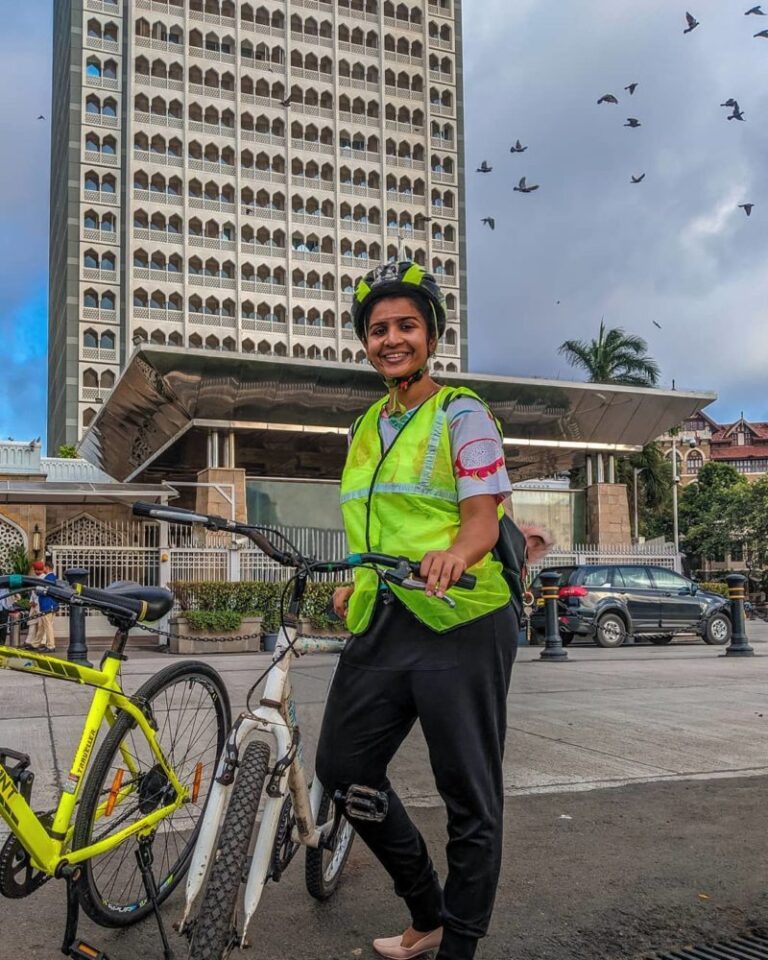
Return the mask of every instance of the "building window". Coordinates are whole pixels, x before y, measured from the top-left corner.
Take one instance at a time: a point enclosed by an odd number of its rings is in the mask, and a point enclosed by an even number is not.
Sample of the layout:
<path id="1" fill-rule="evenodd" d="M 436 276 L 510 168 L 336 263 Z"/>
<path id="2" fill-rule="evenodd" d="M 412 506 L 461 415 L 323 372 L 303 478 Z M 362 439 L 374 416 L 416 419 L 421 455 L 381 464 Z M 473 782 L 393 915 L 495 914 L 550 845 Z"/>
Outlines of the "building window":
<path id="1" fill-rule="evenodd" d="M 693 475 L 697 474 L 703 466 L 703 457 L 701 453 L 696 450 L 688 455 L 686 463 L 687 471 L 688 474 Z"/>

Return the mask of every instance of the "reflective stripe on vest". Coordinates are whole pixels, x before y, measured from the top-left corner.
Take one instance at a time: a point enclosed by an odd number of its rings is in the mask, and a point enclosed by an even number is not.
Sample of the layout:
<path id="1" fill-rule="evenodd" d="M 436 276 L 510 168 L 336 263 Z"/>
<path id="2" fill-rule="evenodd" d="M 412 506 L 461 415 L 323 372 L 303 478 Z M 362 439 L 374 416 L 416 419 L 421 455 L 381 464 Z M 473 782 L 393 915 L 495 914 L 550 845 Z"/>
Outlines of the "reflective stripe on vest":
<path id="1" fill-rule="evenodd" d="M 384 452 L 379 427 L 381 412 L 387 398 L 372 405 L 358 423 L 351 442 L 341 482 L 341 506 L 351 552 L 381 552 L 419 560 L 428 552 L 450 549 L 460 530 L 460 515 L 446 407 L 457 396 L 479 397 L 466 388 L 443 387 L 416 410 Z M 501 565 L 488 554 L 468 571 L 478 577 L 475 590 L 450 589 L 450 595 L 456 603 L 455 608 L 420 591 L 410 591 L 392 586 L 393 591 L 420 621 L 439 633 L 464 625 L 508 604 L 511 595 L 501 572 Z M 374 570 L 355 570 L 355 590 L 349 602 L 347 625 L 354 634 L 364 632 L 369 626 L 380 584 Z"/>

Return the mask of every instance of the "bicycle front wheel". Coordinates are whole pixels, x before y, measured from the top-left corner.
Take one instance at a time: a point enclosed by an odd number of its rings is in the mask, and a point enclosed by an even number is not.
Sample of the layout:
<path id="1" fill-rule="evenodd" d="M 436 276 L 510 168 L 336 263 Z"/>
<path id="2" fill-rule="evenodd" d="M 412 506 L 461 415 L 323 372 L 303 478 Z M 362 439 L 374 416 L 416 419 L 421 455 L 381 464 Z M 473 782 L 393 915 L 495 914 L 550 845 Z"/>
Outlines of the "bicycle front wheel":
<path id="1" fill-rule="evenodd" d="M 240 899 L 240 887 L 247 872 L 246 865 L 252 842 L 262 791 L 269 769 L 270 750 L 266 743 L 254 741 L 243 752 L 219 839 L 216 853 L 205 888 L 204 896 L 194 924 L 188 960 L 222 960 L 230 955 L 237 943 L 236 914 Z"/>
<path id="2" fill-rule="evenodd" d="M 161 903 L 181 881 L 189 863 L 216 768 L 232 720 L 228 693 L 216 670 L 202 663 L 173 664 L 149 679 L 135 694 L 136 701 L 147 703 L 156 724 L 156 739 L 165 759 L 188 792 L 189 800 L 157 824 L 153 840 L 154 874 Z M 87 778 L 75 822 L 73 850 L 105 840 L 175 799 L 175 792 L 144 735 L 129 714 L 121 711 L 96 755 Z M 151 911 L 135 856 L 139 840 L 136 834 L 118 846 L 84 863 L 77 889 L 81 905 L 91 919 L 102 926 L 121 927 L 140 921 Z"/>

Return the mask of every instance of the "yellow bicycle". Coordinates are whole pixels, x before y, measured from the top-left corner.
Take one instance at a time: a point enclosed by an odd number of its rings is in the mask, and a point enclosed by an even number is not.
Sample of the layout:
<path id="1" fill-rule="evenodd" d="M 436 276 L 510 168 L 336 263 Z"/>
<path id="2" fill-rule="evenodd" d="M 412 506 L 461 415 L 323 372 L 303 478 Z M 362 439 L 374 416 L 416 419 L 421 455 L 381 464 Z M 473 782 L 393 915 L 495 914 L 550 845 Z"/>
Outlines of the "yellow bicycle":
<path id="1" fill-rule="evenodd" d="M 231 712 L 227 691 L 217 672 L 199 661 L 173 664 L 150 678 L 133 694 L 124 693 L 120 674 L 129 628 L 139 621 L 160 619 L 172 608 L 173 596 L 163 589 L 122 583 L 104 590 L 14 575 L 0 577 L 0 591 L 45 593 L 63 603 L 95 607 L 106 613 L 117 631 L 98 669 L 25 650 L 0 645 L 0 668 L 91 687 L 94 692 L 77 748 L 55 811 L 34 812 L 31 799 L 34 777 L 28 755 L 0 746 L 0 817 L 12 831 L 0 850 L 0 893 L 13 900 L 30 895 L 51 877 L 67 881 L 67 923 L 62 952 L 73 958 L 91 958 L 102 955 L 77 938 L 79 906 L 100 926 L 126 927 L 155 912 L 166 956 L 170 955 L 158 907 L 183 878 L 190 860 L 217 765 L 230 726 Z"/>

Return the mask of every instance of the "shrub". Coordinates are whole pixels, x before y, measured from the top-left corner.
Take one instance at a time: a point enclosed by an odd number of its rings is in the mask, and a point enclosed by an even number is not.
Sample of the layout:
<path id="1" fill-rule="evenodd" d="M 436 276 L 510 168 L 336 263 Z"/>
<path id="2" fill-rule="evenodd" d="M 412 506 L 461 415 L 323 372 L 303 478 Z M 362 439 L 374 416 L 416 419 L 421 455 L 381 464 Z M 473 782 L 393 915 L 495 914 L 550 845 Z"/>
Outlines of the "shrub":
<path id="1" fill-rule="evenodd" d="M 195 610 L 185 612 L 184 616 L 194 629 L 211 633 L 223 633 L 238 630 L 241 625 L 242 618 L 240 613 L 230 610 Z"/>
<path id="2" fill-rule="evenodd" d="M 175 593 L 178 604 L 186 616 L 189 611 L 230 612 L 262 616 L 264 632 L 270 633 L 278 630 L 280 623 L 280 601 L 287 584 L 283 581 L 242 581 L 233 583 L 214 581 L 176 581 L 169 584 L 169 588 Z M 301 616 L 307 618 L 314 629 L 324 629 L 338 625 L 326 614 L 334 591 L 339 584 L 335 582 L 321 582 L 309 581 L 302 601 Z"/>
<path id="3" fill-rule="evenodd" d="M 729 591 L 726 583 L 710 581 L 705 581 L 697 583 L 700 589 L 713 593 L 721 595 L 727 598 L 729 597 Z"/>

